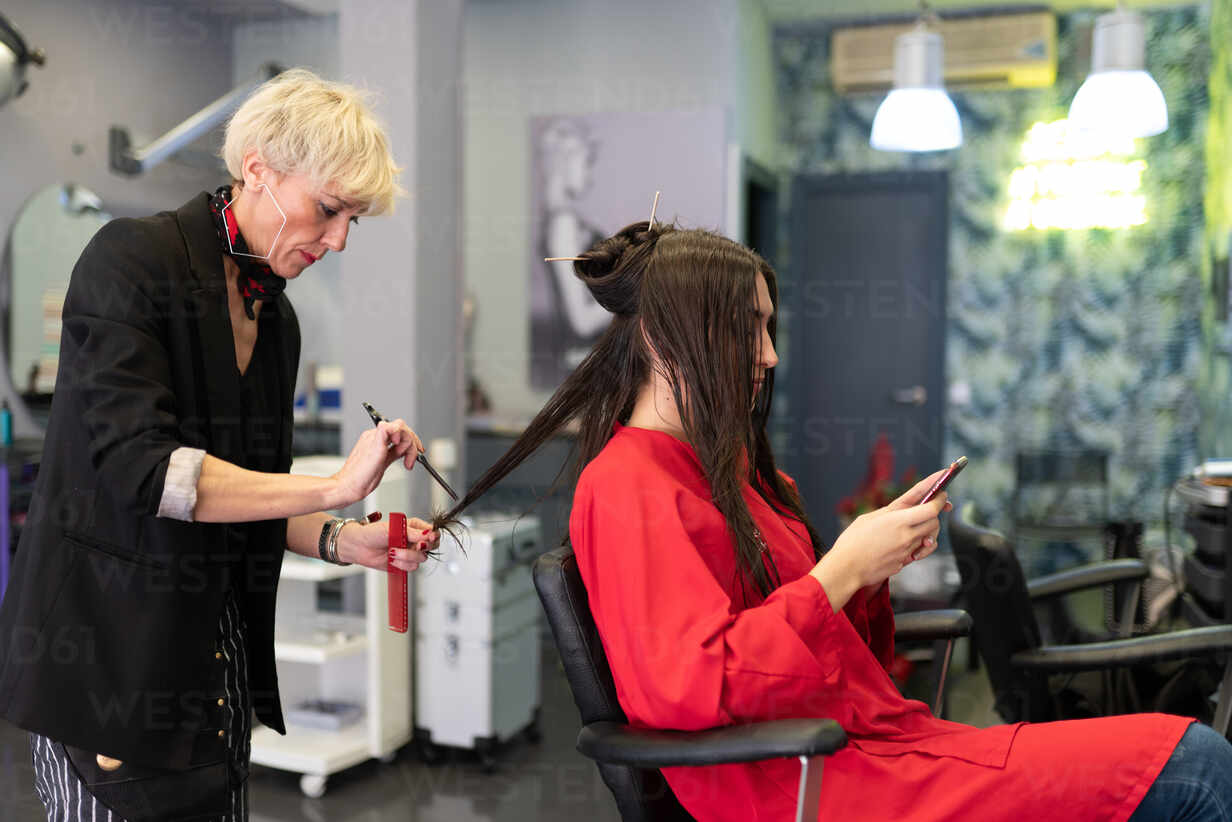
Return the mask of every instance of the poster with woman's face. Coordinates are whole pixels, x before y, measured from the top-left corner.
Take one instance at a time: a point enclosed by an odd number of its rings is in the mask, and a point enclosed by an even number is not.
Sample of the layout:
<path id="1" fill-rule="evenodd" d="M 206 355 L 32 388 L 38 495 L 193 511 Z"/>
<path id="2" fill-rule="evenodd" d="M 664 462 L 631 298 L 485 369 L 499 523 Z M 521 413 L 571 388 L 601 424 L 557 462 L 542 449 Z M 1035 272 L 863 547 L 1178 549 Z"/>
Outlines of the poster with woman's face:
<path id="1" fill-rule="evenodd" d="M 582 359 L 610 321 L 610 315 L 595 302 L 568 262 L 544 262 L 544 258 L 578 256 L 602 239 L 629 224 L 649 219 L 656 190 L 662 192 L 656 217 L 658 221 L 675 221 L 683 227 L 721 230 L 724 223 L 727 144 L 724 110 L 718 108 L 684 112 L 624 113 L 537 117 L 531 119 L 532 183 L 531 187 L 530 380 L 536 390 L 554 390 Z"/>

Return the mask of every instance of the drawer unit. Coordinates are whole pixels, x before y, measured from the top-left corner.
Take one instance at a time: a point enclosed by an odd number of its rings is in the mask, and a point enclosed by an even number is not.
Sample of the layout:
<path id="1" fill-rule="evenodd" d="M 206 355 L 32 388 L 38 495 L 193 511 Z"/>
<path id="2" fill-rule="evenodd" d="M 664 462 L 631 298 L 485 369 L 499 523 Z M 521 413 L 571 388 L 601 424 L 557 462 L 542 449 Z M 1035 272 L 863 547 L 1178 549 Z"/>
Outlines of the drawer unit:
<path id="1" fill-rule="evenodd" d="M 1184 528 L 1194 540 L 1196 553 L 1202 556 L 1207 564 L 1221 567 L 1226 563 L 1224 539 L 1225 529 L 1223 523 L 1206 516 L 1195 516 L 1191 514 L 1185 517 Z"/>
<path id="2" fill-rule="evenodd" d="M 536 738 L 540 683 L 540 606 L 532 582 L 530 564 L 542 550 L 538 519 L 530 516 L 503 520 L 479 520 L 454 538 L 444 533 L 439 549 L 439 559 L 422 566 L 416 577 L 416 687 L 415 738 L 426 759 L 436 757 L 439 745 L 477 750 L 486 768 L 495 767 L 494 748 L 521 732 Z"/>
<path id="3" fill-rule="evenodd" d="M 1207 565 L 1197 554 L 1186 556 L 1184 560 L 1184 577 L 1187 590 L 1195 596 L 1208 611 L 1217 614 L 1222 611 L 1226 593 L 1226 573 L 1224 568 Z"/>
<path id="4" fill-rule="evenodd" d="M 1183 609 L 1185 615 L 1194 625 L 1232 623 L 1232 537 L 1230 533 L 1229 487 L 1205 484 L 1192 478 L 1176 483 L 1175 492 L 1186 505 L 1183 529 L 1193 538 L 1194 551 L 1184 559 L 1183 575 L 1185 588 Z"/>

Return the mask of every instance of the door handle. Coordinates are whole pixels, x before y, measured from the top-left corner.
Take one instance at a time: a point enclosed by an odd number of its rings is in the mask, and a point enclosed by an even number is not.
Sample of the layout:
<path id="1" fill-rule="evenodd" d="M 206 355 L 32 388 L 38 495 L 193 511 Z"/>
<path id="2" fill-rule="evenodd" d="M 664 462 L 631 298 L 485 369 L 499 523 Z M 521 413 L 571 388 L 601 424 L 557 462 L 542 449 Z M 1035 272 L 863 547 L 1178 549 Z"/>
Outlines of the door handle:
<path id="1" fill-rule="evenodd" d="M 909 386 L 911 387 L 895 389 L 892 393 L 892 398 L 895 403 L 905 405 L 921 406 L 925 404 L 927 400 L 927 391 L 925 387 L 921 385 Z"/>

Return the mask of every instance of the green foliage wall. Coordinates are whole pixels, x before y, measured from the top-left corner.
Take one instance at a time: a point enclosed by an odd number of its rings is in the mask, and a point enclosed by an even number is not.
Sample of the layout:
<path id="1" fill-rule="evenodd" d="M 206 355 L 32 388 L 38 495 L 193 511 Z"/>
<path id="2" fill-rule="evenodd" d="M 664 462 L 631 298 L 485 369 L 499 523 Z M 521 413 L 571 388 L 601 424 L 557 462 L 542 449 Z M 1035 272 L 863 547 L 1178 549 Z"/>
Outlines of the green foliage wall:
<path id="1" fill-rule="evenodd" d="M 1205 197 L 1207 254 L 1204 260 L 1204 286 L 1209 286 L 1214 273 L 1212 266 L 1215 260 L 1226 266 L 1229 255 L 1232 230 L 1232 0 L 1212 0 L 1210 23 L 1209 115 L 1206 136 L 1206 188 Z M 1214 301 L 1207 299 L 1202 316 L 1203 360 L 1199 389 L 1202 403 L 1201 452 L 1209 456 L 1224 456 L 1232 453 L 1232 369 L 1228 355 L 1230 335 L 1226 324 L 1216 322 Z"/>
<path id="2" fill-rule="evenodd" d="M 1014 452 L 1034 448 L 1104 448 L 1111 452 L 1113 514 L 1158 521 L 1162 510 L 1162 490 L 1198 459 L 1200 407 L 1197 391 L 1203 359 L 1204 167 L 1210 49 L 1206 12 L 1196 7 L 1148 13 L 1148 67 L 1162 87 L 1170 109 L 1170 129 L 1140 143 L 1149 223 L 1123 230 L 1009 232 L 1001 228 L 1010 174 L 1019 165 L 1022 142 L 1032 123 L 1062 119 L 1089 66 L 1089 43 L 1095 13 L 1072 13 L 1058 17 L 1059 71 L 1054 88 L 973 92 L 954 95 L 964 126 L 966 143 L 957 151 L 927 157 L 872 151 L 867 141 L 879 97 L 835 95 L 829 80 L 829 31 L 780 30 L 775 41 L 781 110 L 780 132 L 789 175 L 942 167 L 950 171 L 952 193 L 946 379 L 969 383 L 971 402 L 947 410 L 945 455 L 972 457 L 960 491 L 1003 528 L 1014 484 Z M 1217 0 L 1225 17 L 1230 0 Z"/>

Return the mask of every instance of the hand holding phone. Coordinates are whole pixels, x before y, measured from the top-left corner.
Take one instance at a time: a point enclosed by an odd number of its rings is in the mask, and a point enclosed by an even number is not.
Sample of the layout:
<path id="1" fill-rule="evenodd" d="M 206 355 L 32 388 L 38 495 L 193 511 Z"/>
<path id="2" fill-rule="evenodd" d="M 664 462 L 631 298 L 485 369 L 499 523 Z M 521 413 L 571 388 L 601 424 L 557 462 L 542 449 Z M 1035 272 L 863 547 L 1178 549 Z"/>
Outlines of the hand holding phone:
<path id="1" fill-rule="evenodd" d="M 967 457 L 961 456 L 948 467 L 943 474 L 925 494 L 918 504 L 923 504 L 929 502 L 945 489 L 949 484 L 963 469 L 967 465 L 968 461 Z"/>
<path id="2" fill-rule="evenodd" d="M 965 467 L 968 461 L 967 457 L 962 456 L 951 464 L 923 496 L 918 505 L 923 505 L 933 500 L 939 494 L 947 488 L 950 483 Z M 911 554 L 911 562 L 921 559 L 931 553 L 937 547 L 935 532 L 931 538 L 931 543 L 927 542 Z"/>

